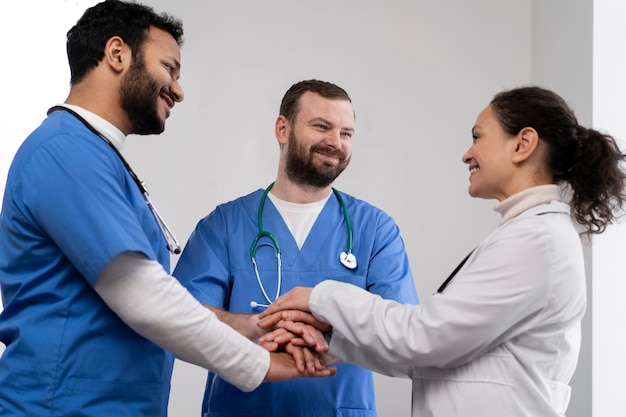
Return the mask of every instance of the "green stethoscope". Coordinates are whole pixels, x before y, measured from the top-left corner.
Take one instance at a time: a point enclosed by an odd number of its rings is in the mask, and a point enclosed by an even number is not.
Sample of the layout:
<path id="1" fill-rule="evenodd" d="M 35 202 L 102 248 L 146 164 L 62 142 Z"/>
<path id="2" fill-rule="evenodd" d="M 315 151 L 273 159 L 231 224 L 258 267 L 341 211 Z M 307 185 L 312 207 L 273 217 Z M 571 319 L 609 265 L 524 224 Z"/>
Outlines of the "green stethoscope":
<path id="1" fill-rule="evenodd" d="M 262 222 L 262 215 L 265 203 L 269 192 L 275 183 L 271 183 L 264 191 L 259 204 L 257 215 L 258 232 L 252 242 L 250 249 L 250 255 L 258 284 L 268 304 L 261 304 L 255 301 L 250 302 L 251 308 L 262 307 L 267 307 L 273 302 L 266 292 L 259 273 L 255 255 L 258 248 L 262 246 L 269 246 L 273 247 L 277 260 L 277 287 L 274 301 L 280 294 L 282 282 L 281 251 L 279 243 L 272 233 L 263 229 Z M 345 267 L 352 270 L 357 267 L 357 261 L 355 256 L 352 252 L 353 246 L 353 232 L 346 206 L 342 197 L 336 189 L 332 188 L 333 193 L 335 194 L 342 209 L 348 233 L 348 247 L 347 251 L 342 251 L 339 256 L 340 263 Z M 264 237 L 267 237 L 271 243 L 266 243 L 258 244 L 259 240 Z"/>

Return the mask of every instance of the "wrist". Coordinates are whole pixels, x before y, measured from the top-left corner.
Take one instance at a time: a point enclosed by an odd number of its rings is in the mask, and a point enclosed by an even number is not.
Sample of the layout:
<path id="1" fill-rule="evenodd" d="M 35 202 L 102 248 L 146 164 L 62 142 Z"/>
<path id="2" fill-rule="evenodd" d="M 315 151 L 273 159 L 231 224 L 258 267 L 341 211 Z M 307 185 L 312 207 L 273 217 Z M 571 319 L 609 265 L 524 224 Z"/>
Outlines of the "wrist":
<path id="1" fill-rule="evenodd" d="M 258 326 L 259 319 L 257 314 L 234 313 L 211 306 L 204 306 L 214 312 L 219 320 L 226 324 L 250 340 L 256 340 L 266 332 Z"/>

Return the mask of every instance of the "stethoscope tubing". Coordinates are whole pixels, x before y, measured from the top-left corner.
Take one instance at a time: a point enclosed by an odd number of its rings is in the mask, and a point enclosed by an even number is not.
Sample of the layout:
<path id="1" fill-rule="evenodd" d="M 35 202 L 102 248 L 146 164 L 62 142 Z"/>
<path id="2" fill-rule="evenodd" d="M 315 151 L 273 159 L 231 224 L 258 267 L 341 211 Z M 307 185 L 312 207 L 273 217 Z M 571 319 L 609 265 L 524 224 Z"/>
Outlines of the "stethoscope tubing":
<path id="1" fill-rule="evenodd" d="M 252 300 L 250 304 L 251 308 L 262 307 L 267 307 L 273 302 L 265 290 L 262 280 L 260 276 L 256 259 L 256 251 L 259 246 L 273 246 L 277 260 L 277 285 L 276 294 L 274 300 L 278 298 L 280 294 L 282 283 L 282 274 L 281 251 L 278 241 L 273 234 L 263 228 L 262 219 L 263 211 L 267 197 L 275 182 L 272 182 L 264 191 L 261 198 L 257 212 L 257 233 L 253 239 L 250 249 L 250 256 L 257 281 L 265 299 L 268 304 L 260 304 Z M 356 260 L 352 252 L 353 244 L 353 230 L 345 203 L 339 191 L 334 188 L 331 188 L 341 206 L 348 234 L 348 251 L 340 253 L 340 261 L 347 269 L 355 269 L 357 265 Z M 266 237 L 272 242 L 259 245 L 259 240 Z"/>
<path id="2" fill-rule="evenodd" d="M 101 133 L 79 114 L 73 110 L 67 107 L 57 105 L 49 109 L 47 114 L 57 111 L 65 111 L 69 113 L 79 120 L 82 124 L 95 134 L 113 149 L 124 165 L 131 177 L 138 187 L 145 199 L 148 206 L 153 214 L 158 225 L 166 241 L 168 249 L 173 254 L 181 254 L 181 247 L 170 228 L 168 227 L 163 218 L 149 198 L 149 193 L 145 184 L 137 175 L 123 156 L 116 147 L 112 144 L 110 140 Z"/>

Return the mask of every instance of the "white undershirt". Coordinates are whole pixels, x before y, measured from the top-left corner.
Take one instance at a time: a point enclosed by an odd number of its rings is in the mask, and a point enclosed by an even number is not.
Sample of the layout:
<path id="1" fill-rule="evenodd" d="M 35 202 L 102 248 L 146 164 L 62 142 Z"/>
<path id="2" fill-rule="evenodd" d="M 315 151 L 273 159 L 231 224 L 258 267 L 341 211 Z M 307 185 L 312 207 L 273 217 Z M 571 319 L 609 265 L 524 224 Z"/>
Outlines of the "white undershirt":
<path id="1" fill-rule="evenodd" d="M 270 192 L 268 196 L 283 219 L 295 240 L 299 249 L 301 249 L 317 218 L 330 196 L 330 194 L 324 199 L 313 203 L 301 204 L 289 202 L 278 198 Z"/>

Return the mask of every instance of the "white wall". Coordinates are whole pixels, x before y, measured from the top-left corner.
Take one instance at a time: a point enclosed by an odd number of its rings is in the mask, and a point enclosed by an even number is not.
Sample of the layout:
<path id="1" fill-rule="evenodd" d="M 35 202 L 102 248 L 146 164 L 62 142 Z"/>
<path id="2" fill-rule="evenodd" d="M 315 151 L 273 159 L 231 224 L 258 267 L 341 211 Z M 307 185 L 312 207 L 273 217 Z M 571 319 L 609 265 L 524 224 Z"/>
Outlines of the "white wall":
<path id="1" fill-rule="evenodd" d="M 597 238 L 593 243 L 593 416 L 602 416 L 615 415 L 616 410 L 626 410 L 626 398 L 623 392 L 623 376 L 626 369 L 626 334 L 622 331 L 626 318 L 626 304 L 623 299 L 626 288 L 624 273 L 626 269 L 626 258 L 623 253 L 626 246 L 626 223 L 622 221 Z M 626 149 L 626 54 L 624 39 L 626 39 L 626 4 L 619 0 L 595 0 L 593 11 L 594 30 L 593 117 L 593 124 L 609 132 L 619 140 L 622 149 Z"/>
<path id="2" fill-rule="evenodd" d="M 187 41 L 183 49 L 182 81 L 187 99 L 175 108 L 163 136 L 130 138 L 125 154 L 150 189 L 153 200 L 181 242 L 185 242 L 196 222 L 220 203 L 268 184 L 275 177 L 278 151 L 272 131 L 281 97 L 292 83 L 306 78 L 319 78 L 341 84 L 352 96 L 357 114 L 353 161 L 335 186 L 379 206 L 394 217 L 402 229 L 420 294 L 427 297 L 471 248 L 495 227 L 498 217 L 491 211 L 492 201 L 473 200 L 467 195 L 468 171 L 459 159 L 471 142 L 470 130 L 478 113 L 498 90 L 535 81 L 561 92 L 585 122 L 591 120 L 588 52 L 591 36 L 587 20 L 591 0 L 570 1 L 564 0 L 389 0 L 381 2 L 319 0 L 311 4 L 284 0 L 253 1 L 145 0 L 159 11 L 168 11 L 184 20 Z M 69 78 L 64 49 L 65 33 L 92 0 L 35 0 L 10 5 L 11 21 L 21 24 L 0 26 L 11 57 L 22 58 L 22 65 L 2 67 L 8 99 L 1 104 L 0 120 L 4 133 L 0 146 L 0 180 L 3 185 L 8 161 L 22 138 L 43 118 L 48 107 L 65 98 Z M 199 415 L 205 371 L 177 361 L 170 404 L 172 417 Z M 380 417 L 408 415 L 410 400 L 410 381 L 376 376 Z M 585 355 L 575 378 L 573 403 L 591 404 L 591 392 L 586 388 L 591 362 Z M 561 71 L 555 68 L 555 51 L 562 51 L 559 60 L 576 60 Z M 589 416 L 586 407 L 575 406 L 567 414 L 571 417 Z M 60 17 L 38 20 L 36 16 L 54 16 L 53 11 L 62 12 Z M 567 50 L 559 49 L 568 38 Z"/>
<path id="3" fill-rule="evenodd" d="M 22 141 L 45 117 L 47 109 L 56 103 L 64 101 L 69 91 L 69 70 L 65 49 L 66 33 L 88 6 L 95 4 L 97 0 L 33 0 L 3 4 L 0 9 L 4 18 L 0 30 L 0 34 L 3 40 L 3 54 L 11 63 L 0 68 L 2 82 L 3 100 L 0 101 L 0 125 L 2 129 L 2 136 L 0 140 L 0 196 L 2 196 L 9 166 L 15 152 Z"/>

